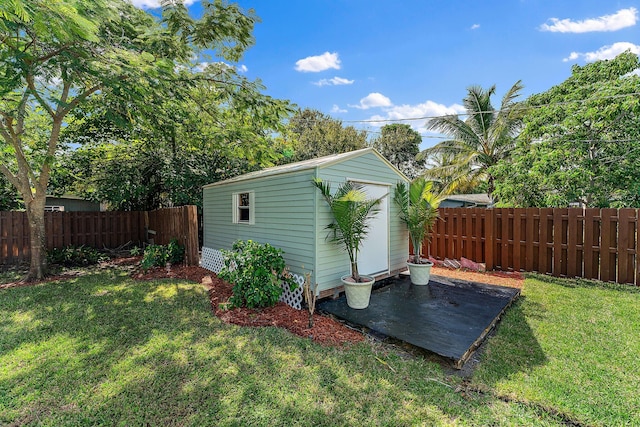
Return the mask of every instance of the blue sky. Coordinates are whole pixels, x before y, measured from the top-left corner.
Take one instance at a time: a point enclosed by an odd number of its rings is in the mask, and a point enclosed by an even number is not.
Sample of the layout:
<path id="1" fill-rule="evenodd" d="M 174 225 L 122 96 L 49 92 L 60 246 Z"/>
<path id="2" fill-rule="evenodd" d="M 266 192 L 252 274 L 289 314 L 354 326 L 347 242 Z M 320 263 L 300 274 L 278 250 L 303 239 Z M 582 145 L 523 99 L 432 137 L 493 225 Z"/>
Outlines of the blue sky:
<path id="1" fill-rule="evenodd" d="M 385 122 L 365 122 L 369 120 L 385 120 L 410 124 L 425 136 L 422 148 L 435 144 L 439 140 L 423 128 L 427 119 L 407 120 L 464 111 L 460 105 L 468 86 L 477 85 L 487 88 L 495 84 L 498 91 L 493 105 L 499 105 L 501 95 L 520 79 L 524 85 L 523 97 L 544 91 L 568 78 L 574 64 L 581 65 L 599 59 L 609 59 L 628 48 L 640 55 L 640 0 L 485 0 L 481 1 L 435 0 L 387 1 L 373 0 L 238 0 L 243 9 L 253 8 L 262 21 L 254 30 L 256 42 L 237 65 L 249 79 L 260 79 L 267 88 L 266 93 L 277 98 L 288 99 L 300 106 L 314 108 L 375 134 Z M 131 0 L 141 7 L 152 7 L 157 0 Z M 201 7 L 197 1 L 188 7 L 196 15 Z"/>

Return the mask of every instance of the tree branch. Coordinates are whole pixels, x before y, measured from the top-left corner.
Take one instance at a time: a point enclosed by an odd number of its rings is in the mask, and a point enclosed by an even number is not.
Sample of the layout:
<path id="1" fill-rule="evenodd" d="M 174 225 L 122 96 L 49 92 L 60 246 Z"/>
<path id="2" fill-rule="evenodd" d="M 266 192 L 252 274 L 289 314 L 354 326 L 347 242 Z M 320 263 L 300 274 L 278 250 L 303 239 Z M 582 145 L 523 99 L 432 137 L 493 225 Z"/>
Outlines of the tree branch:
<path id="1" fill-rule="evenodd" d="M 55 117 L 55 113 L 51 107 L 48 104 L 41 96 L 38 92 L 35 86 L 34 76 L 30 72 L 26 77 L 27 84 L 29 89 L 38 102 L 53 119 Z"/>
<path id="2" fill-rule="evenodd" d="M 104 84 L 100 83 L 89 88 L 79 95 L 74 98 L 61 112 L 61 116 L 63 117 L 71 111 L 81 102 L 89 96 L 102 88 Z"/>
<path id="3" fill-rule="evenodd" d="M 4 164 L 0 164 L 0 171 L 15 188 L 22 193 L 23 193 L 21 183 L 17 176 L 12 173 Z"/>
<path id="4" fill-rule="evenodd" d="M 11 143 L 12 137 L 12 136 L 7 127 L 11 128 L 11 124 L 10 122 L 6 125 L 3 123 L 7 122 L 8 116 L 4 113 L 1 114 L 6 118 L 2 121 L 0 121 L 0 134 L 5 140 L 5 141 L 11 145 L 14 145 Z"/>
<path id="5" fill-rule="evenodd" d="M 10 181 L 23 195 L 25 198 L 30 188 L 29 180 L 35 182 L 35 176 L 25 156 L 20 143 L 20 138 L 13 130 L 9 122 L 9 129 L 7 129 L 7 125 L 3 124 L 0 125 L 0 133 L 8 144 L 12 146 L 15 152 L 15 157 L 18 164 L 18 170 L 22 170 L 25 171 L 26 177 L 25 176 L 26 182 L 22 182 L 19 175 L 13 175 L 9 169 L 4 164 L 0 164 L 0 168 Z"/>
<path id="6" fill-rule="evenodd" d="M 63 69 L 62 72 L 63 87 L 61 95 L 60 100 L 56 108 L 56 116 L 59 116 L 64 110 L 63 104 L 66 104 L 71 86 L 71 82 L 68 77 L 66 69 Z"/>
<path id="7" fill-rule="evenodd" d="M 32 62 L 45 62 L 55 56 L 63 52 L 69 48 L 74 45 L 74 43 L 70 43 L 70 44 L 63 45 L 63 46 L 59 48 L 54 50 L 43 56 L 39 57 L 38 57 Z"/>
<path id="8" fill-rule="evenodd" d="M 16 137 L 20 137 L 24 131 L 24 121 L 27 101 L 29 97 L 28 91 L 24 91 L 22 98 L 19 103 L 17 108 L 18 114 L 16 128 L 15 133 Z"/>

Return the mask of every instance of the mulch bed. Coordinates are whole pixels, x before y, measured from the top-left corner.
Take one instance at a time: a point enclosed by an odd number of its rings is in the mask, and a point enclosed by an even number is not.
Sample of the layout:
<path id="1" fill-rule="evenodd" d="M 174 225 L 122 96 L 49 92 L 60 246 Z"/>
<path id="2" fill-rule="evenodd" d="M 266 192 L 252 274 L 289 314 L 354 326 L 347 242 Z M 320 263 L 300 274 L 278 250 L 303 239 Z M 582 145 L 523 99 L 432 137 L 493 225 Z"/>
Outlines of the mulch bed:
<path id="1" fill-rule="evenodd" d="M 444 267 L 433 266 L 430 274 L 444 276 L 449 278 L 493 285 L 512 287 L 522 289 L 525 277 L 521 272 L 506 272 L 500 271 L 478 272 L 462 269 L 456 269 Z"/>
<path id="2" fill-rule="evenodd" d="M 161 267 L 151 268 L 145 272 L 138 267 L 142 257 L 117 258 L 102 264 L 97 268 L 107 268 L 116 266 L 130 269 L 132 277 L 137 280 L 150 280 L 167 278 L 184 279 L 203 284 L 208 291 L 213 313 L 226 323 L 252 327 L 271 326 L 284 328 L 299 336 L 309 338 L 323 345 L 339 346 L 352 343 L 362 342 L 366 339 L 363 334 L 332 318 L 315 313 L 313 317 L 314 327 L 308 328 L 309 314 L 307 310 L 297 310 L 281 302 L 272 307 L 260 309 L 238 308 L 229 309 L 227 303 L 232 294 L 232 286 L 219 278 L 213 272 L 198 266 L 173 265 L 169 268 Z M 521 273 L 507 273 L 499 272 L 481 273 L 438 267 L 433 267 L 432 274 L 440 275 L 463 280 L 521 288 L 524 277 Z M 17 282 L 0 285 L 0 289 L 21 286 L 27 286 L 50 281 L 61 280 L 77 277 L 80 273 L 74 270 L 48 277 L 44 280 L 36 282 Z"/>
<path id="3" fill-rule="evenodd" d="M 161 278 L 181 278 L 196 282 L 201 283 L 208 289 L 209 296 L 214 314 L 226 323 L 252 327 L 271 326 L 285 328 L 296 335 L 312 339 L 320 344 L 337 346 L 364 341 L 364 335 L 359 332 L 348 327 L 334 319 L 314 313 L 312 329 L 308 327 L 309 315 L 308 310 L 297 310 L 280 301 L 273 307 L 257 309 L 241 308 L 228 309 L 227 303 L 232 294 L 232 285 L 217 277 L 214 273 L 201 267 L 193 266 L 173 266 L 169 269 L 159 267 L 150 269 L 146 272 L 138 271 L 133 273 L 133 277 L 138 280 L 151 280 Z"/>

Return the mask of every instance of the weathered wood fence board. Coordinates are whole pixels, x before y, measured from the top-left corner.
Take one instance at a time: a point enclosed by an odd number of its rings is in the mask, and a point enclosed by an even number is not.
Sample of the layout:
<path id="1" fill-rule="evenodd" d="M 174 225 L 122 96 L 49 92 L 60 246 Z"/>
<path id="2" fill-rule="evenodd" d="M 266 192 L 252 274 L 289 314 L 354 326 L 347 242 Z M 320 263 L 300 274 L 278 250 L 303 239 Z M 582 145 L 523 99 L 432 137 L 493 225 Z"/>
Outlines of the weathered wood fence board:
<path id="1" fill-rule="evenodd" d="M 151 229 L 156 232 L 155 244 L 167 244 L 174 236 L 186 249 L 186 260 L 189 265 L 197 265 L 199 261 L 197 210 L 195 206 L 183 206 L 183 207 L 160 209 L 149 212 L 130 211 L 122 212 L 45 212 L 45 223 L 48 249 L 65 247 L 71 245 L 78 246 L 82 245 L 101 249 L 106 248 L 113 249 L 129 243 L 140 246 L 147 242 L 147 230 Z M 30 236 L 26 212 L 10 211 L 11 212 L 0 212 L 0 265 L 11 265 L 29 262 L 30 257 Z"/>
<path id="2" fill-rule="evenodd" d="M 640 234 L 638 230 L 640 222 L 640 209 L 590 209 L 532 208 L 522 209 L 440 208 L 440 217 L 435 226 L 429 243 L 425 243 L 423 252 L 439 259 L 459 259 L 463 257 L 486 264 L 487 269 L 494 269 L 536 272 L 564 277 L 581 277 L 606 281 L 640 285 Z"/>
<path id="3" fill-rule="evenodd" d="M 199 259 L 198 224 L 197 211 L 197 207 L 193 205 L 160 209 L 148 212 L 148 228 L 156 232 L 154 239 L 155 244 L 165 245 L 169 243 L 175 237 L 181 245 L 185 246 L 185 254 L 187 265 L 198 265 Z"/>

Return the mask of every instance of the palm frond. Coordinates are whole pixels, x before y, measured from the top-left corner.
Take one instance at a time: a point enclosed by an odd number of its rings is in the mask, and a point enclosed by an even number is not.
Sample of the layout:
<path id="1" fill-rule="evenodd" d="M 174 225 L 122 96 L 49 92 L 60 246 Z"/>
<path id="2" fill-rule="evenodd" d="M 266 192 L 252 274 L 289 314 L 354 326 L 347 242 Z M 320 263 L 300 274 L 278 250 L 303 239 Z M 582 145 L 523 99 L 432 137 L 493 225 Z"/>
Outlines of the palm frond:
<path id="1" fill-rule="evenodd" d="M 487 169 L 502 160 L 508 158 L 515 145 L 515 138 L 521 130 L 521 118 L 523 110 L 516 101 L 523 87 L 522 83 L 518 80 L 503 97 L 500 110 L 495 110 L 490 100 L 496 90 L 495 85 L 486 90 L 478 86 L 472 86 L 467 89 L 467 96 L 462 100 L 468 116 L 464 121 L 455 115 L 434 118 L 427 123 L 427 128 L 445 134 L 449 138 L 419 153 L 418 160 L 423 161 L 430 157 L 449 156 L 458 167 L 443 165 L 424 172 L 423 176 L 446 181 L 446 187 L 459 186 L 473 182 L 483 177 L 491 178 L 487 174 Z"/>
<path id="2" fill-rule="evenodd" d="M 379 212 L 379 204 L 386 195 L 375 199 L 368 199 L 361 185 L 347 180 L 339 186 L 334 194 L 331 193 L 331 185 L 316 177 L 312 182 L 320 191 L 331 211 L 334 221 L 325 227 L 330 231 L 328 238 L 337 244 L 343 246 L 348 253 L 352 268 L 352 277 L 359 282 L 359 275 L 357 269 L 357 263 L 359 250 L 370 229 L 369 219 Z"/>
<path id="3" fill-rule="evenodd" d="M 434 183 L 422 177 L 413 180 L 407 189 L 406 184 L 401 182 L 396 185 L 394 196 L 394 203 L 400 208 L 400 218 L 407 226 L 412 244 L 415 252 L 414 257 L 414 262 L 420 262 L 422 243 L 428 235 L 438 215 L 438 206 L 443 198 L 443 194 L 433 191 L 434 187 Z"/>

